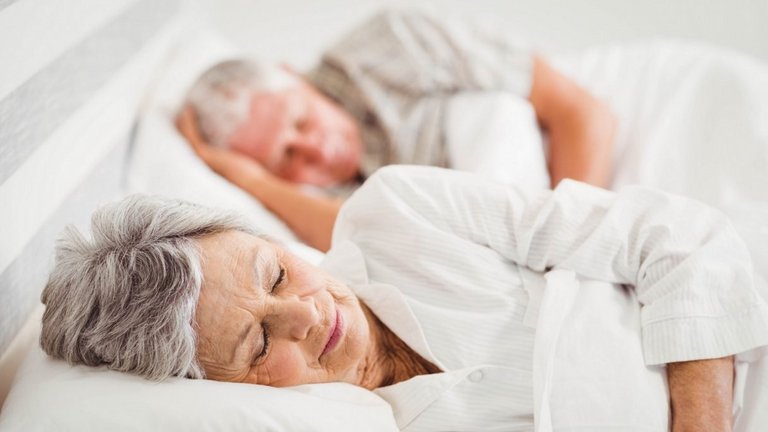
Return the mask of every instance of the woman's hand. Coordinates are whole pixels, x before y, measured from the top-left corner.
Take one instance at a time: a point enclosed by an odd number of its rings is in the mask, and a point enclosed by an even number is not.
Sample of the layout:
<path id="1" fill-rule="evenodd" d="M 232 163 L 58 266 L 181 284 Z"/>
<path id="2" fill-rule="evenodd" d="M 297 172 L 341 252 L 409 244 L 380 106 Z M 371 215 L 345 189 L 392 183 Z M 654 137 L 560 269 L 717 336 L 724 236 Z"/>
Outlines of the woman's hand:
<path id="1" fill-rule="evenodd" d="M 244 188 L 249 184 L 262 180 L 270 175 L 258 162 L 251 158 L 231 150 L 210 145 L 201 136 L 197 123 L 196 114 L 192 107 L 187 107 L 176 117 L 176 126 L 179 131 L 186 139 L 197 155 L 214 171 L 236 185 Z"/>

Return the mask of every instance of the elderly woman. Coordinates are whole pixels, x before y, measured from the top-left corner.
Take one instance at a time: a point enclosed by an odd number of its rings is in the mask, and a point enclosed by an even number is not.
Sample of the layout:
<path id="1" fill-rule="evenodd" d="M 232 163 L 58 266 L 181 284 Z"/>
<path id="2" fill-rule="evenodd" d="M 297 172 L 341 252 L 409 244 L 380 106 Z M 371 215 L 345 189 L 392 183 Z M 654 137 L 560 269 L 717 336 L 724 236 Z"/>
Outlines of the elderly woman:
<path id="1" fill-rule="evenodd" d="M 633 285 L 642 306 L 642 356 L 630 354 L 614 368 L 667 364 L 674 429 L 730 428 L 734 354 L 768 344 L 768 309 L 753 290 L 749 255 L 722 215 L 698 203 L 639 188 L 615 194 L 567 180 L 555 190 L 530 193 L 467 174 L 426 167 L 389 167 L 374 175 L 343 207 L 334 231 L 333 247 L 320 268 L 307 264 L 275 241 L 256 235 L 252 228 L 228 213 L 180 202 L 136 195 L 94 214 L 91 241 L 70 230 L 58 249 L 56 266 L 42 297 L 46 306 L 41 343 L 47 354 L 75 363 L 101 365 L 159 380 L 172 375 L 278 386 L 343 381 L 374 390 L 391 403 L 400 427 L 415 430 L 531 430 L 545 421 L 547 397 L 539 397 L 535 378 L 544 366 L 533 357 L 543 349 L 538 325 L 549 326 L 550 299 L 566 298 L 580 280 Z M 634 405 L 613 424 L 620 431 L 635 426 L 667 428 L 637 415 Z M 609 340 L 610 328 L 596 338 Z"/>

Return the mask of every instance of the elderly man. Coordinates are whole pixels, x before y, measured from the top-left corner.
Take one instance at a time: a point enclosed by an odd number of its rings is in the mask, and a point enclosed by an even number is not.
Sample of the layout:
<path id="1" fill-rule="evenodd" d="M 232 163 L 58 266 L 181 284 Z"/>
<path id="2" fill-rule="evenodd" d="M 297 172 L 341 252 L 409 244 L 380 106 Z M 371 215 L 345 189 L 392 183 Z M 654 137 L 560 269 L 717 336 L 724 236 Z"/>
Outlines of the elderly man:
<path id="1" fill-rule="evenodd" d="M 382 165 L 397 163 L 451 167 L 455 165 L 446 142 L 446 112 L 449 105 L 464 94 L 502 95 L 528 100 L 536 113 L 529 118 L 549 134 L 549 175 L 553 186 L 566 177 L 606 187 L 610 181 L 615 119 L 606 107 L 577 85 L 553 69 L 544 59 L 531 53 L 530 49 L 483 27 L 438 20 L 424 14 L 409 12 L 386 12 L 376 16 L 347 35 L 324 55 L 321 64 L 305 78 L 284 68 L 237 60 L 224 62 L 205 72 L 189 93 L 188 101 L 177 125 L 210 167 L 261 201 L 292 228 L 301 239 L 319 249 L 326 251 L 341 200 L 308 193 L 293 184 L 300 183 L 326 187 L 358 183 Z M 495 161 L 502 166 L 513 161 Z"/>
<path id="2" fill-rule="evenodd" d="M 94 214 L 92 241 L 71 230 L 59 246 L 56 266 L 42 296 L 46 306 L 40 343 L 48 354 L 77 364 L 100 365 L 157 379 L 175 375 L 278 386 L 343 381 L 371 389 L 391 403 L 399 426 L 406 430 L 534 430 L 571 429 L 588 430 L 666 430 L 669 394 L 673 431 L 730 431 L 733 384 L 733 355 L 768 344 L 768 307 L 754 291 L 750 255 L 723 215 L 694 201 L 642 188 L 628 188 L 616 194 L 573 181 L 563 181 L 554 191 L 521 189 L 470 174 L 428 167 L 389 167 L 378 171 L 344 204 L 334 230 L 333 245 L 320 269 L 308 264 L 277 243 L 254 236 L 252 228 L 230 214 L 189 204 L 134 196 Z M 611 314 L 596 302 L 568 310 L 582 296 L 620 298 L 621 314 Z M 556 355 L 588 358 L 588 362 L 558 367 Z M 584 328 L 570 318 L 590 313 L 599 325 Z M 649 366 L 667 364 L 668 394 L 661 378 Z M 558 342 L 558 331 L 575 339 Z M 552 382 L 553 377 L 571 377 L 563 382 Z"/>

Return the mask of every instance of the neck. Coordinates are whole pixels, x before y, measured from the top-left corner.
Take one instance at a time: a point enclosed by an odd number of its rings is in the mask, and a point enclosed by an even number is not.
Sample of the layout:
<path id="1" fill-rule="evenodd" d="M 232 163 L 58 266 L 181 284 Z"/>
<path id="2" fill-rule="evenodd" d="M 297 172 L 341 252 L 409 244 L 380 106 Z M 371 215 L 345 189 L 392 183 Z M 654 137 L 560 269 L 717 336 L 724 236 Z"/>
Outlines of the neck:
<path id="1" fill-rule="evenodd" d="M 438 373 L 440 369 L 417 353 L 382 323 L 365 305 L 361 304 L 366 315 L 371 332 L 371 342 L 365 359 L 361 365 L 358 375 L 358 385 L 371 390 L 377 388 L 398 383 L 419 375 Z"/>

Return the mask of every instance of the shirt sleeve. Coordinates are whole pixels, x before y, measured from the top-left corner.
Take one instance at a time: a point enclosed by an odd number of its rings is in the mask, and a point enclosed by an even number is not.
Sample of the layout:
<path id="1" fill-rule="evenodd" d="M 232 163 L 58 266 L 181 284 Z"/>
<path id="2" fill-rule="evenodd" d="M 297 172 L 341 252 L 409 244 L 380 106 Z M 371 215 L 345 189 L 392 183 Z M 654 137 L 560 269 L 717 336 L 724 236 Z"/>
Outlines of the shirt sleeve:
<path id="1" fill-rule="evenodd" d="M 424 12 L 390 10 L 378 14 L 346 35 L 324 55 L 324 61 L 334 64 L 353 76 L 362 76 L 383 86 L 386 90 L 413 95 L 454 93 L 467 90 L 504 90 L 522 97 L 528 97 L 531 84 L 532 56 L 525 43 L 486 21 L 440 19 Z"/>
<path id="2" fill-rule="evenodd" d="M 398 238 L 399 230 L 436 229 L 450 232 L 493 249 L 515 263 L 540 272 L 556 268 L 572 270 L 585 278 L 634 286 L 641 305 L 642 340 L 645 360 L 647 365 L 727 356 L 768 344 L 768 307 L 755 291 L 751 258 L 744 244 L 726 217 L 718 211 L 693 200 L 641 187 L 630 187 L 615 193 L 570 180 L 563 181 L 554 191 L 526 191 L 513 186 L 499 184 L 470 174 L 427 167 L 388 167 L 380 170 L 363 185 L 342 208 L 334 232 L 334 242 L 361 231 L 375 230 L 378 238 Z"/>

